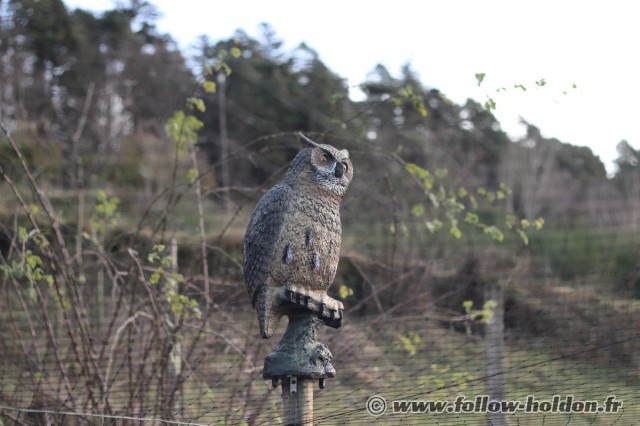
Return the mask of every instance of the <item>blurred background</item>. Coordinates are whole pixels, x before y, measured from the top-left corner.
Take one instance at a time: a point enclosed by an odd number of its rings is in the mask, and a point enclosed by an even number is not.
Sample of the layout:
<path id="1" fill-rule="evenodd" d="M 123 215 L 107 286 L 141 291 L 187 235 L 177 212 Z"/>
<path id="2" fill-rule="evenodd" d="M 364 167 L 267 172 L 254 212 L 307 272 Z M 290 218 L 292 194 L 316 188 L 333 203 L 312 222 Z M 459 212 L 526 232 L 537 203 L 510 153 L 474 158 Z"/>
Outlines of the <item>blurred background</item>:
<path id="1" fill-rule="evenodd" d="M 639 335 L 640 319 L 640 151 L 605 114 L 625 109 L 627 100 L 588 106 L 588 112 L 602 107 L 602 117 L 587 113 L 567 120 L 586 134 L 606 135 L 605 145 L 559 139 L 533 120 L 520 115 L 519 104 L 555 111 L 553 128 L 563 121 L 562 110 L 592 99 L 579 80 L 554 80 L 544 66 L 538 75 L 494 75 L 477 62 L 464 65 L 470 97 L 434 85 L 408 61 L 396 70 L 386 66 L 384 49 L 360 81 L 340 75 L 309 42 L 292 45 L 268 22 L 216 38 L 204 35 L 184 43 L 158 28 L 163 16 L 154 4 L 136 0 L 93 10 L 55 0 L 0 0 L 0 265 L 0 425 L 205 424 L 281 424 L 281 393 L 260 377 L 264 357 L 274 348 L 286 325 L 270 340 L 262 340 L 242 277 L 242 238 L 251 211 L 263 193 L 283 176 L 289 162 L 302 146 L 297 132 L 350 152 L 356 174 L 342 204 L 342 254 L 332 296 L 343 301 L 346 312 L 342 329 L 322 329 L 321 340 L 332 350 L 337 376 L 315 395 L 316 424 L 412 424 L 633 425 L 640 419 Z M 461 395 L 472 401 L 478 394 L 499 400 L 551 400 L 554 395 L 602 403 L 612 394 L 625 405 L 618 412 L 474 413 L 391 413 L 392 400 L 454 400 Z M 373 394 L 383 396 L 390 404 L 387 412 L 374 418 L 365 405 Z M 446 66 L 449 57 L 413 50 L 416 64 L 425 56 Z M 364 49 L 344 39 L 345 51 Z M 636 87 L 622 75 L 616 85 Z"/>

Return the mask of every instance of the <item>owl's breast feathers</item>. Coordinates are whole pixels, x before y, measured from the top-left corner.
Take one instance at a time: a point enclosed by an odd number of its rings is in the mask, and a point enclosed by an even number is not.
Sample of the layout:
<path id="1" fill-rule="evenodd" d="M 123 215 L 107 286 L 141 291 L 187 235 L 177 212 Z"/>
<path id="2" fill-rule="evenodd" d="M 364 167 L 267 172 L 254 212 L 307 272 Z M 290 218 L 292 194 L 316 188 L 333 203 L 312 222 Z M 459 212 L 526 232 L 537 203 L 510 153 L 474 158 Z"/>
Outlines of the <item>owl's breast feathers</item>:
<path id="1" fill-rule="evenodd" d="M 251 216 L 244 239 L 244 260 L 243 271 L 253 306 L 257 308 L 256 304 L 263 286 L 268 284 L 281 286 L 289 282 L 303 287 L 326 290 L 331 284 L 335 276 L 340 250 L 341 229 L 339 207 L 340 199 L 317 197 L 305 191 L 294 189 L 286 183 L 281 182 L 269 190 L 258 203 Z"/>
<path id="2" fill-rule="evenodd" d="M 269 271 L 275 285 L 281 286 L 289 283 L 308 289 L 326 291 L 333 282 L 336 273 L 340 250 L 341 228 L 339 210 L 339 200 L 317 197 L 310 193 L 294 189 L 291 195 L 288 208 L 283 219 L 283 224 L 274 249 L 274 258 Z"/>

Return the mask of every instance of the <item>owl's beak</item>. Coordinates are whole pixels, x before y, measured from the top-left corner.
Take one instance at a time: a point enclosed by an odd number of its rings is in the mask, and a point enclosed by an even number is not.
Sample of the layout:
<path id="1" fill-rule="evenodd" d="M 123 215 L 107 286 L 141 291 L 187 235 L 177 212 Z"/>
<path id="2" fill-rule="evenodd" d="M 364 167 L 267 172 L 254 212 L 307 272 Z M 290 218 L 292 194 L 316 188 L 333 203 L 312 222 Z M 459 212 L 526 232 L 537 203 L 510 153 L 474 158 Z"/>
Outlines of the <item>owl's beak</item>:
<path id="1" fill-rule="evenodd" d="M 337 178 L 341 178 L 344 174 L 344 166 L 341 162 L 337 162 L 335 168 L 335 177 Z"/>

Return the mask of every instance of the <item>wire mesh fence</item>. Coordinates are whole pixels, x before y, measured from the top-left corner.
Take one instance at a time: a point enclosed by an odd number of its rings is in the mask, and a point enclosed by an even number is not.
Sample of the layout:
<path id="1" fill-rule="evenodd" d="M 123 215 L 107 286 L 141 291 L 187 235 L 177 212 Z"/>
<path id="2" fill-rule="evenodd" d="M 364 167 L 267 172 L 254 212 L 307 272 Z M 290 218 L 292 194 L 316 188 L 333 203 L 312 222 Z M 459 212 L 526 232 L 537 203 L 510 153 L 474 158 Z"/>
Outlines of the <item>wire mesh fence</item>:
<path id="1" fill-rule="evenodd" d="M 284 319 L 272 339 L 261 339 L 242 274 L 243 238 L 251 210 L 262 194 L 284 174 L 287 164 L 299 149 L 298 129 L 306 129 L 317 141 L 349 149 L 355 176 L 342 203 L 342 250 L 331 296 L 345 303 L 345 317 L 341 329 L 322 328 L 319 340 L 330 348 L 337 373 L 314 397 L 314 424 L 629 425 L 640 424 L 640 153 L 624 141 L 619 144 L 618 170 L 611 177 L 590 150 L 544 137 L 539 129 L 525 122 L 527 136 L 511 142 L 489 109 L 472 100 L 457 106 L 436 89 L 423 88 L 408 66 L 396 80 L 381 66 L 375 68 L 362 103 L 349 100 L 347 87 L 307 48 L 287 56 L 270 40 L 264 44 L 243 36 L 203 47 L 202 68 L 234 69 L 222 85 L 226 98 L 210 97 L 217 84 L 207 80 L 192 94 L 185 88 L 196 84 L 176 52 L 162 48 L 169 38 L 141 39 L 127 30 L 126 50 L 96 44 L 105 76 L 95 79 L 96 69 L 75 69 L 83 55 L 61 45 L 59 52 L 69 55 L 64 66 L 39 70 L 36 56 L 25 49 L 3 49 L 3 117 L 12 117 L 13 138 L 3 124 L 0 149 L 0 425 L 267 425 L 284 423 L 281 390 L 262 378 L 263 362 L 285 330 Z M 22 46 L 21 26 L 4 25 L 3 38 Z M 118 18 L 130 23 L 130 11 L 118 9 L 96 20 Z M 185 73 L 178 93 L 163 78 Z M 162 73 L 153 67 L 171 63 L 178 68 Z M 53 88 L 43 107 L 37 105 L 46 88 Z M 32 15 L 27 8 L 17 10 L 25 24 Z M 165 121 L 189 96 L 186 109 Z M 70 68 L 87 80 L 69 78 Z M 159 136 L 166 123 L 170 137 Z M 188 122 L 190 139 L 182 136 Z"/>
<path id="2" fill-rule="evenodd" d="M 320 340 L 332 350 L 337 376 L 315 392 L 315 424 L 617 424 L 632 425 L 638 422 L 638 302 L 614 286 L 618 271 L 607 267 L 617 253 L 633 252 L 635 235 L 614 229 L 595 230 L 587 237 L 551 228 L 534 235 L 527 247 L 518 238 L 499 246 L 483 235 L 467 235 L 462 239 L 412 230 L 411 213 L 402 219 L 408 230 L 392 232 L 393 214 L 389 196 L 377 199 L 389 212 L 387 217 L 363 218 L 354 206 L 376 202 L 371 189 L 357 193 L 344 204 L 344 251 L 332 293 L 345 303 L 345 321 L 341 329 L 322 329 Z M 28 233 L 18 224 L 3 227 L 2 337 L 0 341 L 0 416 L 5 424 L 277 424 L 282 421 L 281 392 L 261 377 L 263 359 L 275 346 L 285 326 L 270 340 L 261 339 L 240 273 L 242 225 L 222 239 L 207 241 L 211 303 L 205 297 L 198 240 L 174 237 L 174 249 L 119 231 L 103 240 L 86 238 L 82 263 L 85 278 L 73 277 L 73 288 L 53 268 L 64 263 L 52 229 Z M 599 245 L 578 256 L 575 251 L 580 244 Z M 563 266 L 573 271 L 570 277 L 559 276 Z M 54 242 L 51 248 L 39 234 Z"/>

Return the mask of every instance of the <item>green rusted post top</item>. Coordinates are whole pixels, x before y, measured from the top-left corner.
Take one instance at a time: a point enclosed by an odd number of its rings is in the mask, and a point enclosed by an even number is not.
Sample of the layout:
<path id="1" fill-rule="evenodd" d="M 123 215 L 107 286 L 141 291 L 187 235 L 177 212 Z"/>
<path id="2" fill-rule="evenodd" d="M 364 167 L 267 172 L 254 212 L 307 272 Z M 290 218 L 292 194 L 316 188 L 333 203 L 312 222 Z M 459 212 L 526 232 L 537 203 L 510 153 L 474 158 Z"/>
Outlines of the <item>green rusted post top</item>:
<path id="1" fill-rule="evenodd" d="M 289 321 L 286 331 L 275 350 L 266 357 L 262 376 L 266 379 L 275 379 L 290 376 L 318 379 L 333 378 L 336 373 L 331 361 L 332 355 L 327 346 L 317 340 L 318 332 L 324 321 L 311 311 L 288 314 Z M 273 383 L 277 385 L 277 380 Z"/>

